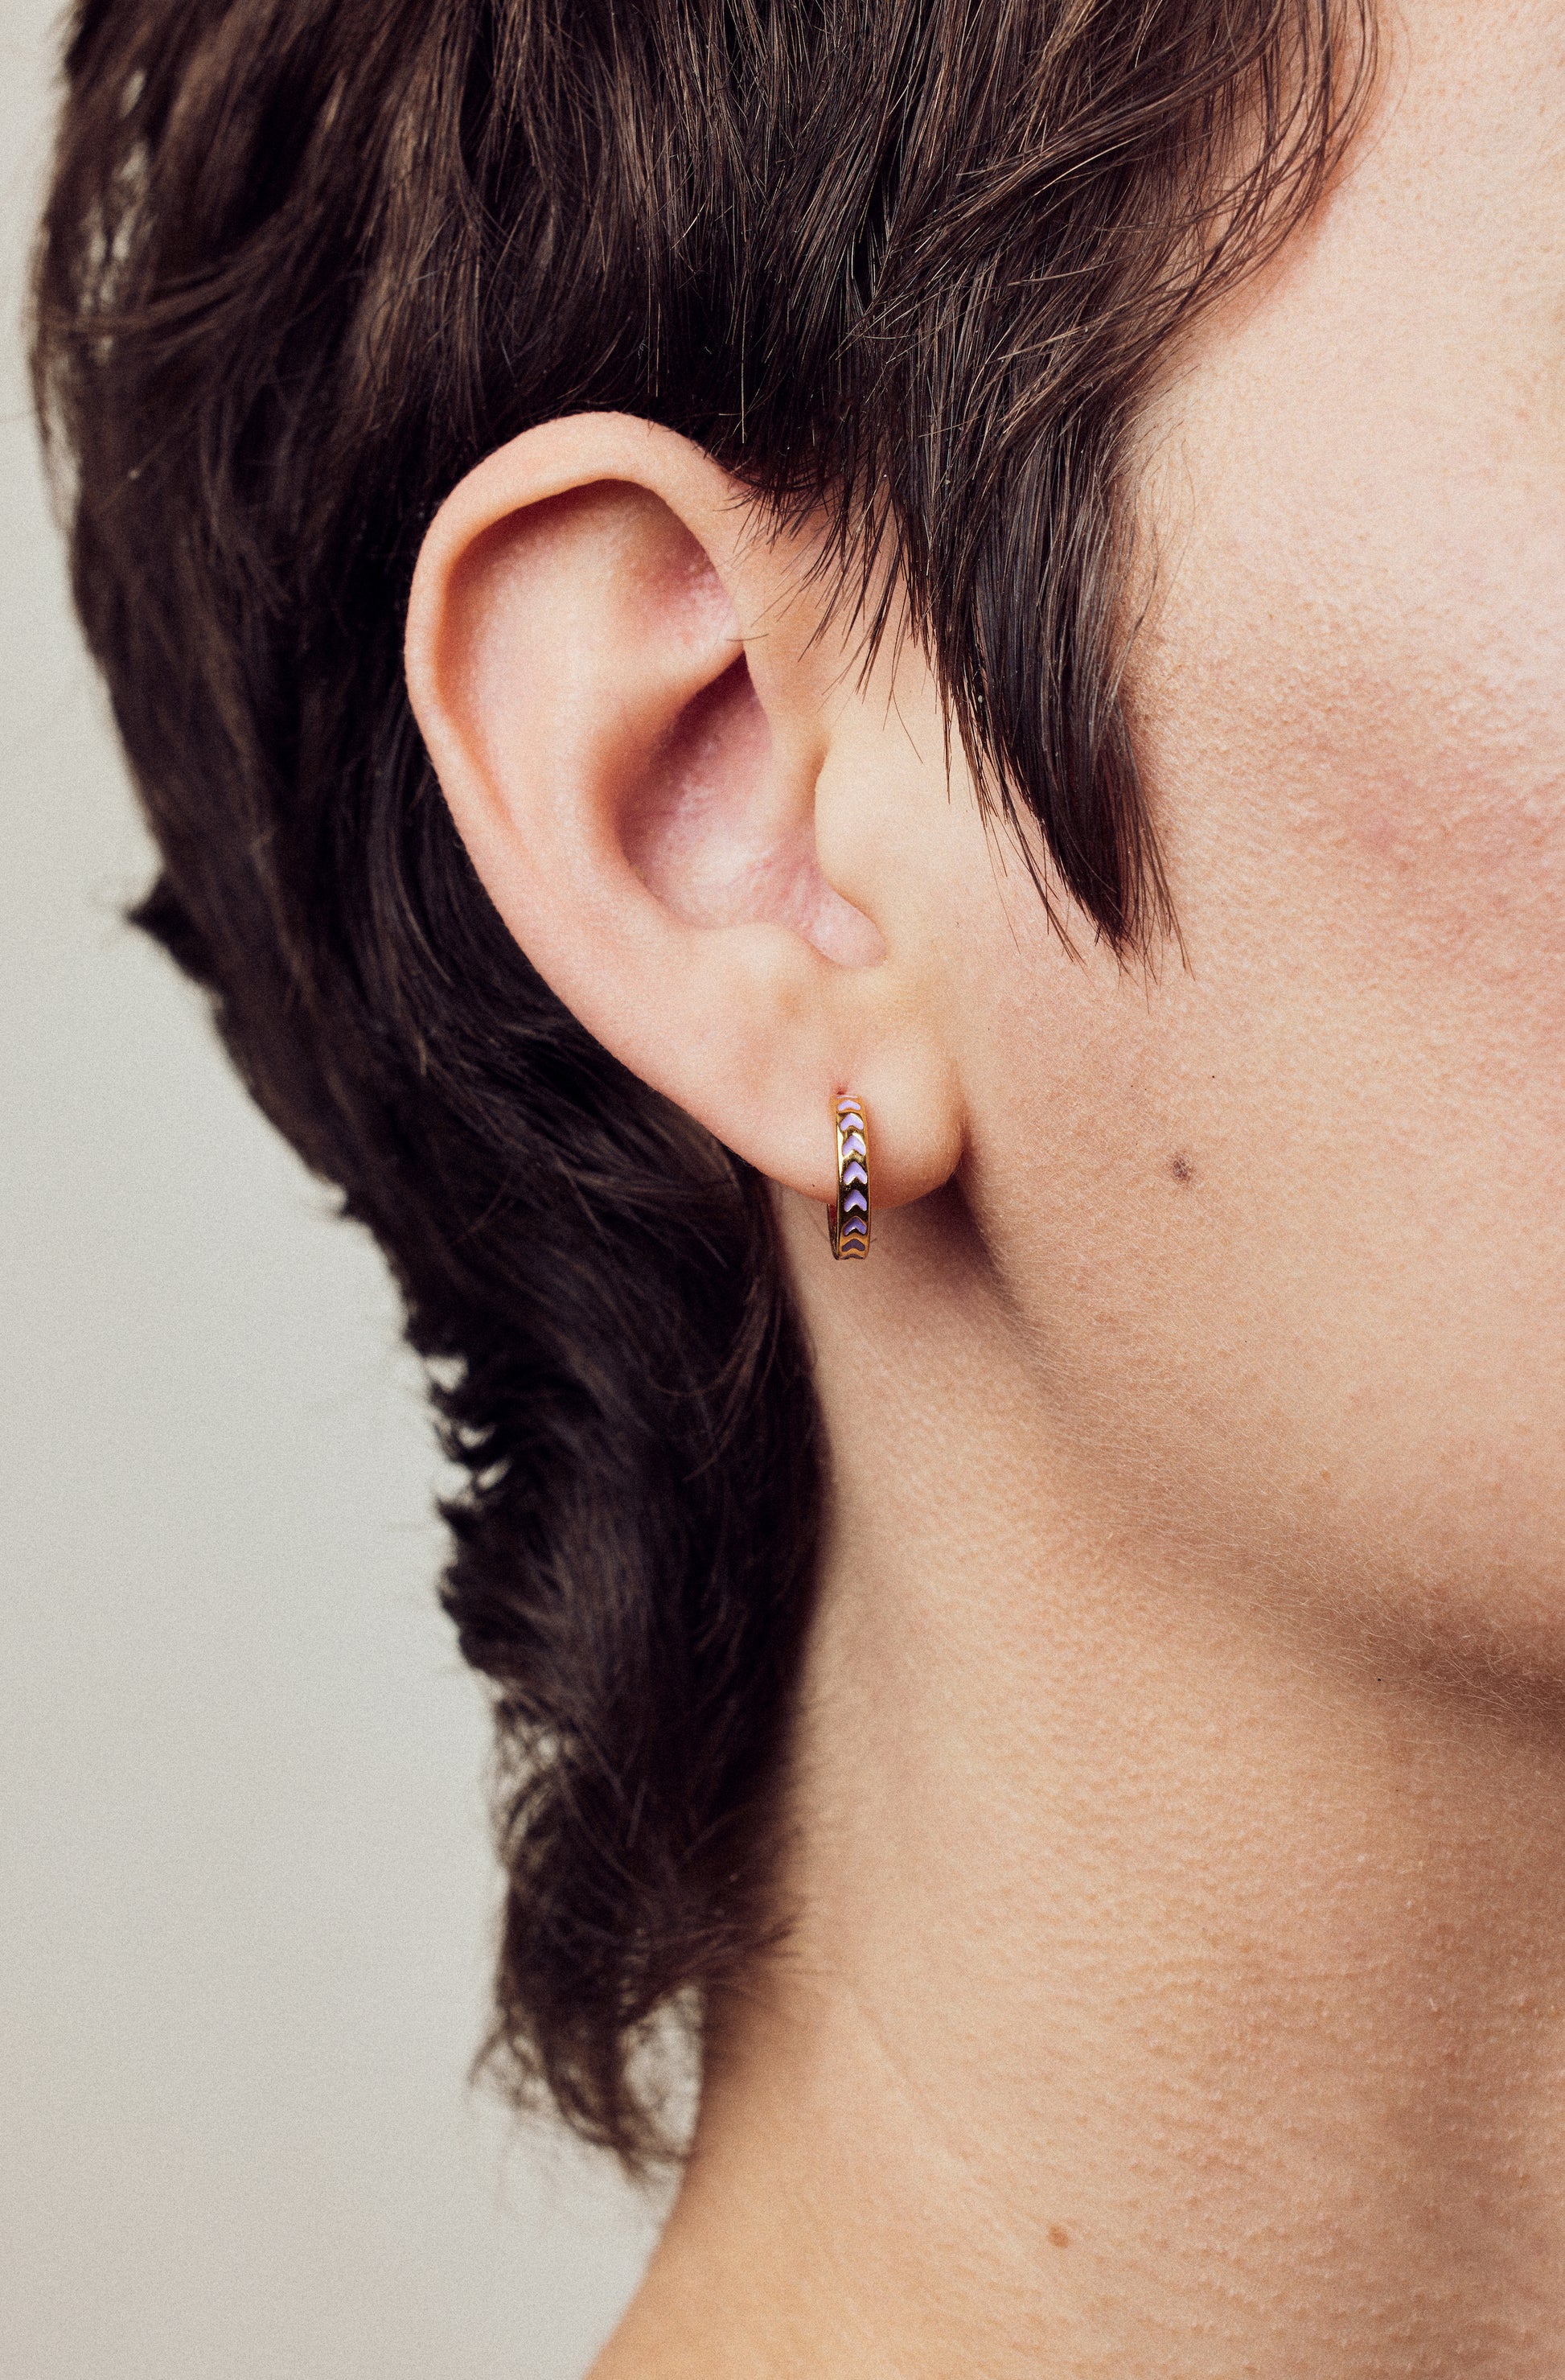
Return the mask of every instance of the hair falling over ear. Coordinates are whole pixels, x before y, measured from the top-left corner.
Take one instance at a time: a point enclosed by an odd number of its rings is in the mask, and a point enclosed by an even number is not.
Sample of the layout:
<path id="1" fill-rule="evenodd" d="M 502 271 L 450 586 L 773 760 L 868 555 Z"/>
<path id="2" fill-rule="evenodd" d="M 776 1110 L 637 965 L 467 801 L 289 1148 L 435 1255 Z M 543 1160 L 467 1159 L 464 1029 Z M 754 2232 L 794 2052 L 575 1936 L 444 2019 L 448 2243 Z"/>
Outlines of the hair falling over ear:
<path id="1" fill-rule="evenodd" d="M 637 2053 L 670 2007 L 700 2014 L 781 1919 L 767 1896 L 767 1828 L 814 1569 L 820 1486 L 815 1399 L 761 1182 L 613 1062 L 550 993 L 499 923 L 455 835 L 408 712 L 400 643 L 414 557 L 439 504 L 485 453 L 534 423 L 584 409 L 645 416 L 692 439 L 782 518 L 823 516 L 849 603 L 878 589 L 871 637 L 897 614 L 926 645 L 988 804 L 1042 831 L 1049 886 L 1120 947 L 1157 935 L 1169 905 L 1119 701 L 1129 437 L 1139 391 L 1191 317 L 1272 249 L 1322 188 L 1365 84 L 1364 0 L 77 0 L 36 285 L 36 388 L 71 519 L 76 595 L 164 860 L 139 918 L 207 990 L 225 1045 L 262 1108 L 387 1250 L 467 1492 L 453 1500 L 445 1598 L 467 1657 L 493 1682 L 498 1834 L 508 1879 L 491 2049 L 496 2070 L 634 2164 L 670 2144 Z"/>

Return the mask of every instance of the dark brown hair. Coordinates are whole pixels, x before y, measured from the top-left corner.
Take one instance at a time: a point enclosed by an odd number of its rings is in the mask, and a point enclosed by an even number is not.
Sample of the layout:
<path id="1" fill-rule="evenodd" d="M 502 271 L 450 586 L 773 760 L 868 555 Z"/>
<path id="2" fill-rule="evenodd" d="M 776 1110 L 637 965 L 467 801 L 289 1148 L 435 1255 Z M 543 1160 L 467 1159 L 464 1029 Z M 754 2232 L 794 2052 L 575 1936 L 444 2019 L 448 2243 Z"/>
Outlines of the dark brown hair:
<path id="1" fill-rule="evenodd" d="M 663 2010 L 706 2004 L 768 1925 L 762 1845 L 813 1571 L 824 1469 L 815 1401 L 760 1181 L 619 1067 L 560 1006 L 500 926 L 455 836 L 408 713 L 399 640 L 413 560 L 435 506 L 483 453 L 536 420 L 590 407 L 648 415 L 700 443 L 781 516 L 823 514 L 850 592 L 890 551 L 900 617 L 927 646 L 988 803 L 1043 829 L 1042 888 L 1125 950 L 1169 922 L 1156 844 L 1118 700 L 1128 434 L 1149 380 L 1186 322 L 1296 223 L 1323 181 L 1365 77 L 1368 34 L 1358 0 L 80 0 L 36 283 L 36 386 L 69 508 L 77 601 L 164 858 L 139 919 L 208 990 L 224 1040 L 258 1101 L 387 1251 L 467 1491 L 453 1504 L 445 1600 L 467 1658 L 494 1682 L 506 1899 L 493 2054 L 522 2096 L 544 2090 L 577 2130 L 635 2161 L 660 2143 L 635 2053 Z"/>

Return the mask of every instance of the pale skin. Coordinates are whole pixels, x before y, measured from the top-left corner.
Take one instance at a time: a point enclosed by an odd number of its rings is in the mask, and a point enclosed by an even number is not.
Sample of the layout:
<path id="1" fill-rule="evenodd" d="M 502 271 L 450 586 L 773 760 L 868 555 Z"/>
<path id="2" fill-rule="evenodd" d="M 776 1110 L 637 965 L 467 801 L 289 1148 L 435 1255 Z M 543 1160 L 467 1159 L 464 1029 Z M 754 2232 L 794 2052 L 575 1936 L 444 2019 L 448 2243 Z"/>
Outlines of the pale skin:
<path id="1" fill-rule="evenodd" d="M 658 2255 L 595 2380 L 1047 2374 L 1047 2380 L 1553 2380 L 1565 2362 L 1565 11 L 1555 0 L 1422 0 L 1389 23 L 1376 112 L 1318 219 L 1182 357 L 1145 419 L 1140 560 L 1153 596 L 1128 698 L 1184 941 L 1127 971 L 1067 912 L 1073 953 L 944 755 L 937 692 L 916 648 L 860 681 L 792 541 L 758 537 L 715 465 L 668 432 L 602 416 L 544 425 L 480 465 L 431 528 L 408 623 L 409 685 L 451 808 L 499 911 L 555 990 L 608 1047 L 770 1178 L 818 1370 L 833 1475 L 819 1605 L 807 1653 L 779 1892 L 791 1928 L 722 2016 L 686 2178 Z M 869 1116 L 877 1219 L 869 1263 L 834 1267 L 826 1242 L 833 1095 L 851 1087 Z"/>

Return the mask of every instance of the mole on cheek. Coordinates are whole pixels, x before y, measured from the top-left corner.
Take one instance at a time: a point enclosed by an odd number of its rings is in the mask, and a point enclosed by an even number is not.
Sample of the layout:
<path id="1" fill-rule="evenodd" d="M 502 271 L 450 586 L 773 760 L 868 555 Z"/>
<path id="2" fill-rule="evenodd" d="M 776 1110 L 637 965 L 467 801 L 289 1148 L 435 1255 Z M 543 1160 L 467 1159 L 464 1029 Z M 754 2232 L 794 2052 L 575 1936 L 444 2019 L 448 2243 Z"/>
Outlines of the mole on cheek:
<path id="1" fill-rule="evenodd" d="M 1063 2249 L 1070 2245 L 1070 2236 L 1065 2228 L 1056 2223 L 1049 2226 L 1048 2236 L 1050 2243 L 1057 2248 Z"/>
<path id="2" fill-rule="evenodd" d="M 1189 1159 L 1182 1152 L 1175 1152 L 1169 1161 L 1169 1171 L 1174 1180 L 1182 1184 L 1189 1183 L 1194 1177 L 1195 1170 Z"/>

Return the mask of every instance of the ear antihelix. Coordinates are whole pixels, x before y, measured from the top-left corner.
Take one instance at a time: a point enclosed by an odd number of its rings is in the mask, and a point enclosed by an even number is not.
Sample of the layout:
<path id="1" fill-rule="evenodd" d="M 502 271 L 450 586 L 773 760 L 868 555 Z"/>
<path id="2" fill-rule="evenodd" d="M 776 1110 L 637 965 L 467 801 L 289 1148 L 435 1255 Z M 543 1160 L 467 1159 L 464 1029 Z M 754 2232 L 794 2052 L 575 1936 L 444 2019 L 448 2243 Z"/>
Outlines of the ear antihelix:
<path id="1" fill-rule="evenodd" d="M 860 1100 L 850 1093 L 838 1097 L 832 1105 L 836 1147 L 837 1198 L 827 1209 L 832 1257 L 839 1260 L 864 1260 L 869 1252 L 871 1214 L 867 1130 Z"/>

